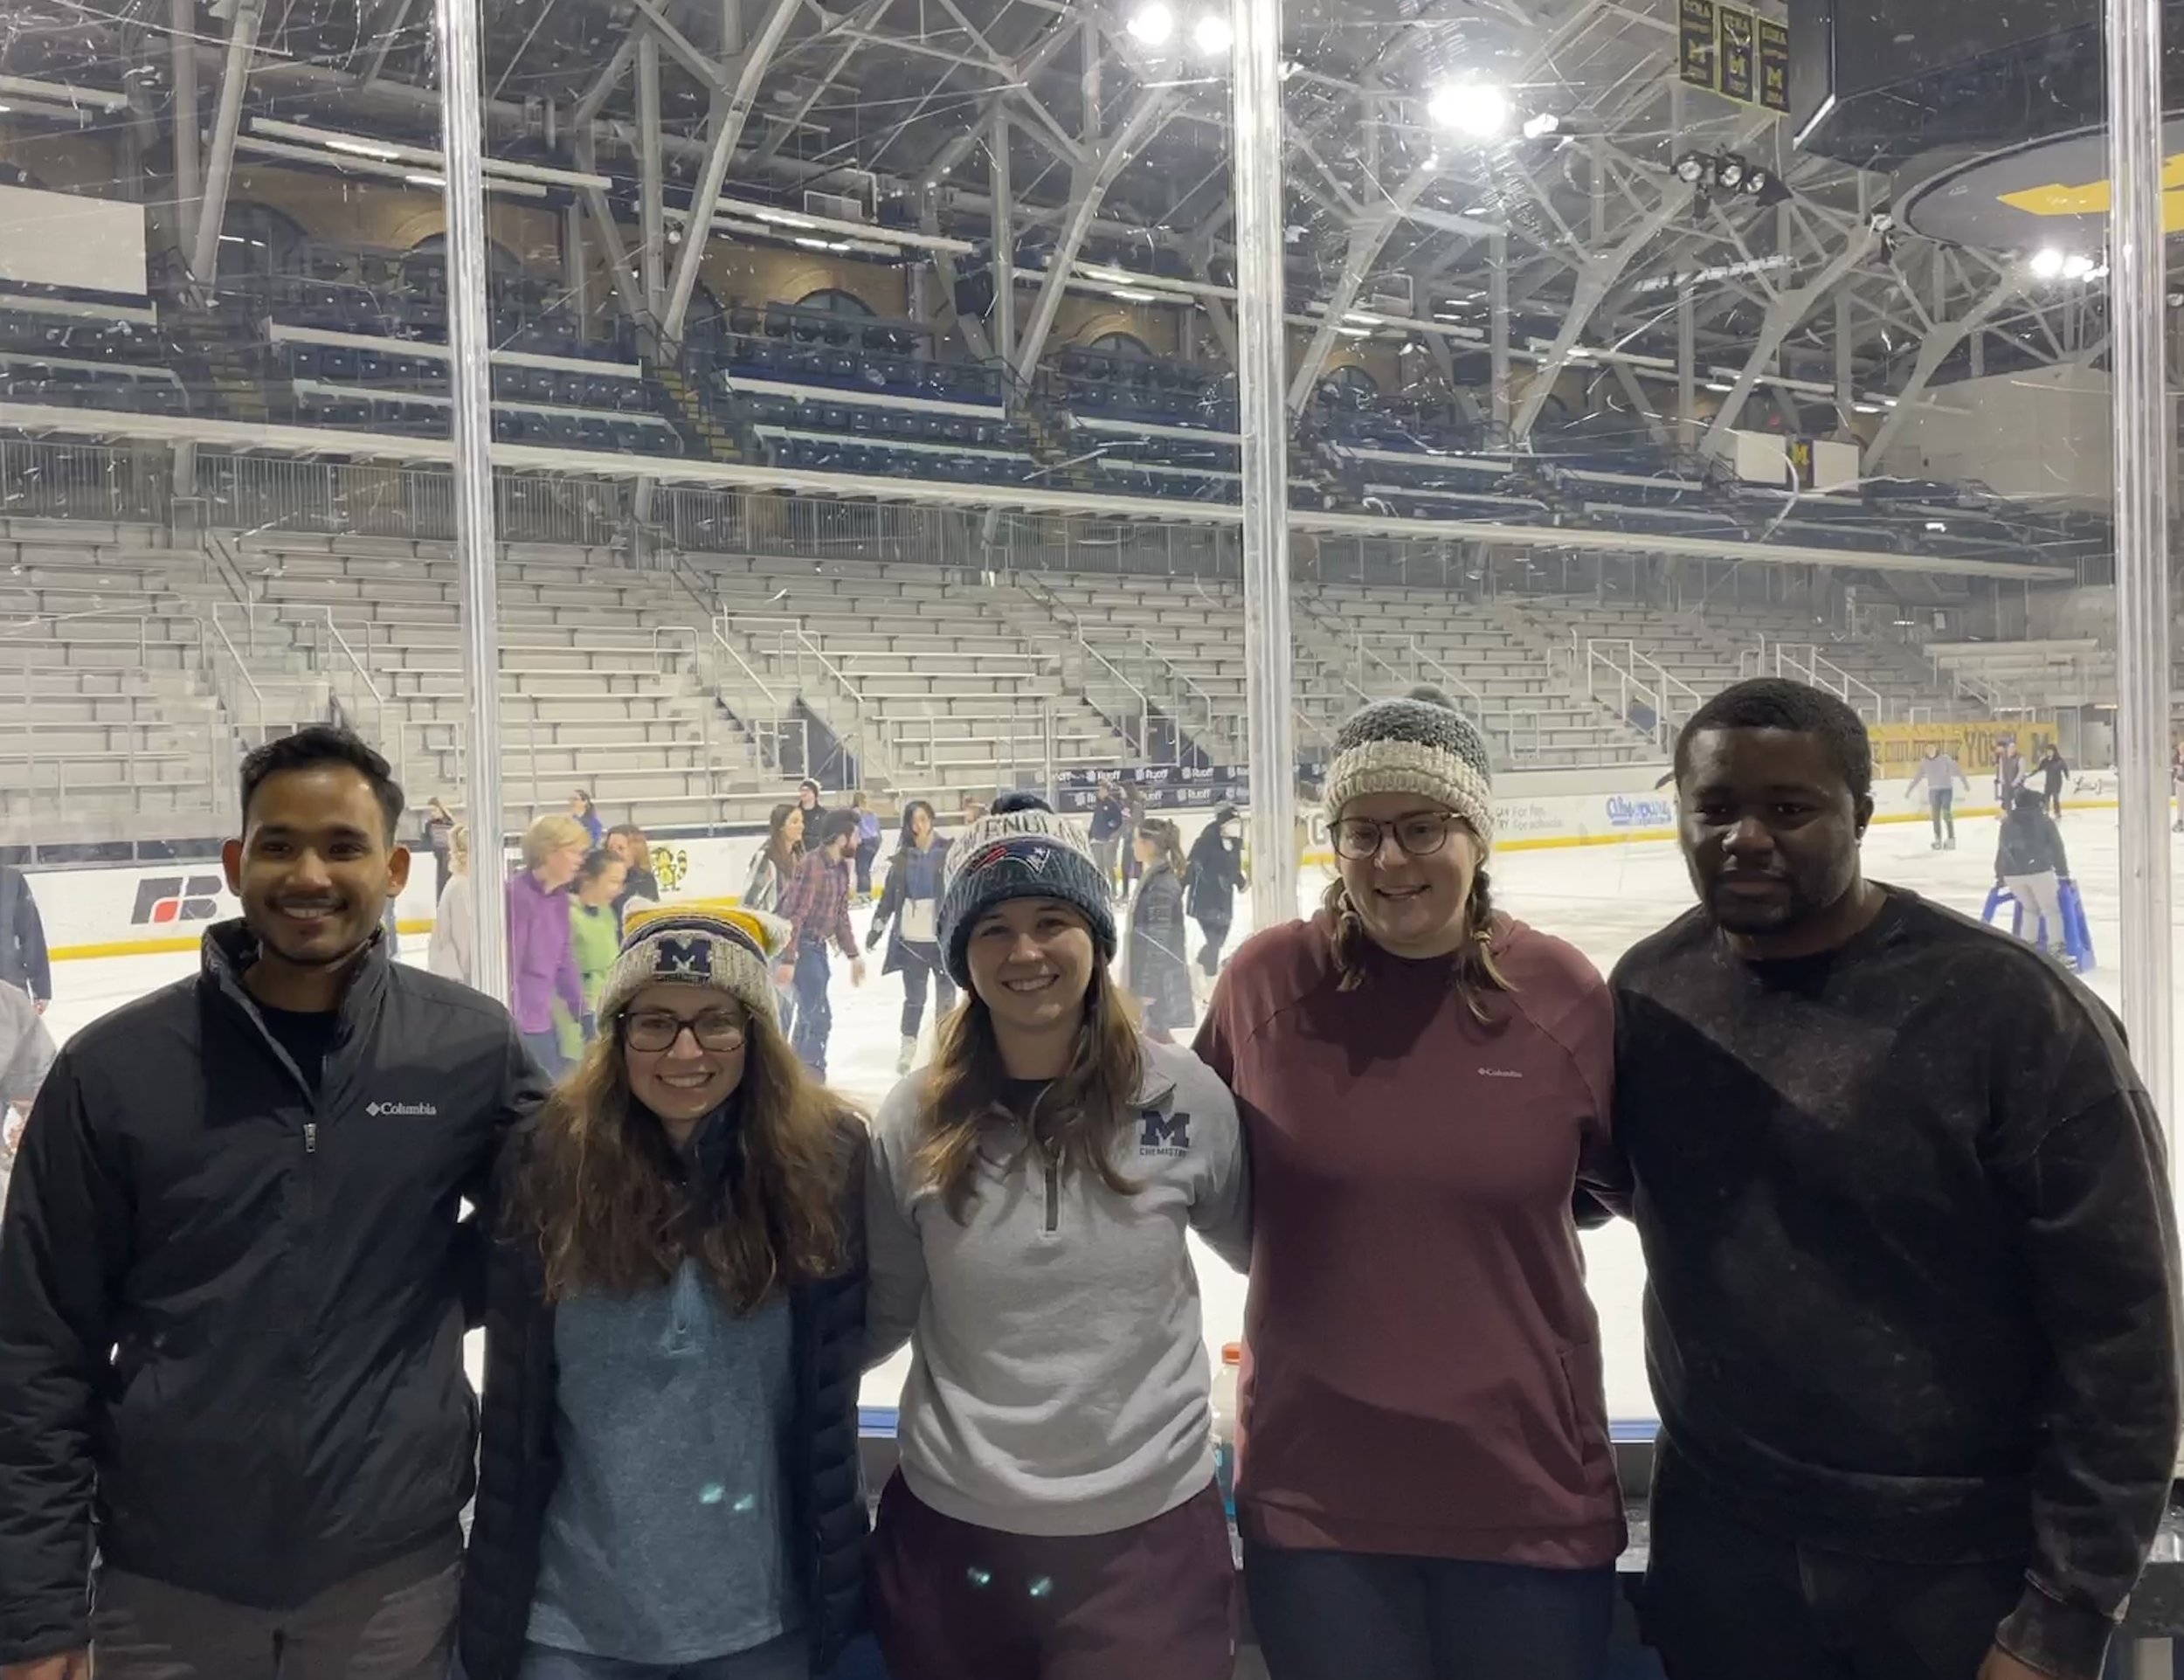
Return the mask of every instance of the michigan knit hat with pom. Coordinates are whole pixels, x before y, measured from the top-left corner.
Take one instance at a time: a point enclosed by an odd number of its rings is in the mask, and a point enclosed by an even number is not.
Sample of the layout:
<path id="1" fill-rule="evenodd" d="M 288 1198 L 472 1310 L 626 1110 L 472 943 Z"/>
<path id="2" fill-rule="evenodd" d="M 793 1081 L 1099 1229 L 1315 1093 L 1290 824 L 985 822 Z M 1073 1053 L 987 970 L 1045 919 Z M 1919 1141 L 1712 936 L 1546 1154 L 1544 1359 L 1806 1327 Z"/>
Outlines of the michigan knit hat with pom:
<path id="1" fill-rule="evenodd" d="M 1340 818 L 1349 801 L 1368 794 L 1401 792 L 1427 798 L 1459 815 L 1485 846 L 1490 847 L 1495 829 L 1489 756 L 1480 729 L 1437 690 L 1420 688 L 1402 698 L 1369 702 L 1345 722 L 1337 734 L 1325 792 L 1324 813 L 1330 825 Z"/>
<path id="2" fill-rule="evenodd" d="M 1032 794 L 1007 793 L 997 798 L 991 812 L 969 825 L 950 849 L 944 868 L 936 930 L 948 972 L 959 986 L 970 985 L 966 951 L 972 928 L 986 911 L 1013 898 L 1042 897 L 1065 902 L 1086 916 L 1102 964 L 1113 958 L 1117 938 L 1106 879 L 1078 826 Z"/>

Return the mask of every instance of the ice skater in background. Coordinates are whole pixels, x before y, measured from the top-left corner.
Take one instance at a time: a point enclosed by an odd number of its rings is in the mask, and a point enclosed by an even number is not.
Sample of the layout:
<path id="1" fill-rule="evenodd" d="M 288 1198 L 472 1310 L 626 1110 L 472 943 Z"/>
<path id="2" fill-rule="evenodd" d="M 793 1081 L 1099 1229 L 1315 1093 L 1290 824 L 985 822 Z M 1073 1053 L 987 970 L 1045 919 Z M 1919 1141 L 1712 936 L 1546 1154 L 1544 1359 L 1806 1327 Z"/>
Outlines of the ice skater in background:
<path id="1" fill-rule="evenodd" d="M 556 815 L 539 818 L 525 833 L 522 848 L 525 867 L 507 885 L 507 923 L 511 998 L 510 1009 L 526 1045 L 549 1075 L 557 1078 L 566 1069 L 553 1010 L 556 1001 L 580 1021 L 587 1015 L 572 941 L 567 894 L 589 850 L 587 832 L 575 818 Z"/>
<path id="2" fill-rule="evenodd" d="M 1115 885 L 1126 818 L 1120 787 L 1111 779 L 1102 779 L 1098 785 L 1097 794 L 1088 826 L 1088 836 L 1095 860 L 1109 883 L 1111 892 L 1117 890 Z"/>
<path id="3" fill-rule="evenodd" d="M 1933 829 L 1932 850 L 1954 849 L 1956 842 L 1953 807 L 1954 789 L 1960 784 L 1968 797 L 1970 791 L 1969 783 L 1957 760 L 1939 743 L 1931 746 L 1904 792 L 1907 798 L 1923 785 L 1927 787 Z"/>
<path id="4" fill-rule="evenodd" d="M 591 848 L 596 849 L 603 843 L 605 833 L 605 825 L 588 792 L 583 789 L 572 791 L 570 801 L 570 816 L 584 828 Z"/>
<path id="5" fill-rule="evenodd" d="M 893 925 L 881 972 L 902 974 L 905 997 L 901 1020 L 901 1044 L 896 1069 L 899 1074 L 908 1073 L 915 1061 L 930 985 L 936 989 L 936 1019 L 944 1020 L 957 1006 L 957 988 L 946 971 L 937 943 L 937 914 L 942 877 L 950 843 L 937 833 L 933 806 L 923 799 L 913 799 L 904 810 L 900 842 L 888 868 L 886 883 L 864 944 L 867 953 L 876 946 L 885 928 Z"/>
<path id="6" fill-rule="evenodd" d="M 2023 911 L 2022 936 L 2028 943 L 2039 944 L 2041 923 L 2044 923 L 2048 951 L 2068 962 L 2068 944 L 2060 891 L 2071 872 L 2060 828 L 2048 813 L 2046 796 L 2030 787 L 2020 787 L 2015 804 L 2003 816 L 1995 866 L 1997 883 L 2011 894 Z"/>
<path id="7" fill-rule="evenodd" d="M 1206 940 L 1197 962 L 1207 979 L 1219 971 L 1222 951 L 1234 922 L 1235 893 L 1248 885 L 1242 864 L 1241 819 L 1233 805 L 1222 804 L 1192 844 L 1185 873 L 1188 914 L 1198 923 Z"/>
<path id="8" fill-rule="evenodd" d="M 1148 817 L 1134 831 L 1133 854 L 1143 873 L 1130 907 L 1123 984 L 1142 1005 L 1145 1033 L 1157 1042 L 1170 1042 L 1175 1034 L 1189 1034 L 1197 1019 L 1190 971 L 1183 876 L 1186 865 L 1174 823 Z"/>
<path id="9" fill-rule="evenodd" d="M 620 947 L 621 919 L 615 907 L 625 879 L 626 867 L 617 854 L 602 848 L 590 853 L 584 861 L 569 895 L 571 947 L 576 960 L 585 1006 L 580 1014 L 572 1014 L 557 1003 L 555 1011 L 556 1030 L 564 1061 L 573 1068 L 598 1030 L 597 1006 L 600 992 L 616 960 Z"/>
<path id="10" fill-rule="evenodd" d="M 855 879 L 855 898 L 861 902 L 871 899 L 873 869 L 881 847 L 881 827 L 878 814 L 870 809 L 867 796 L 861 789 L 852 796 L 850 808 L 859 820 L 854 852 Z"/>
<path id="11" fill-rule="evenodd" d="M 433 926 L 428 944 L 427 967 L 432 973 L 470 985 L 475 985 L 472 952 L 474 933 L 473 890 L 469 831 L 467 825 L 458 824 L 449 832 L 446 858 L 451 873 L 438 898 Z"/>
<path id="12" fill-rule="evenodd" d="M 1227 1680 L 1234 1667 L 1234 1568 L 1211 1442 L 1211 1386 L 1199 1286 L 1187 1239 L 1193 1232 L 1241 1271 L 1250 1245 L 1248 1167 L 1230 1096 L 1191 1053 L 1139 1034 L 1109 971 L 1116 938 L 1109 888 L 1078 828 L 1029 795 L 1008 794 L 950 850 L 937 930 L 949 971 L 969 995 L 944 1025 L 933 1061 L 897 1085 L 876 1117 L 867 1208 L 870 1277 L 867 1364 L 909 1343 L 913 1365 L 902 1393 L 900 1467 L 884 1489 L 872 1545 L 871 1618 L 893 1680 Z"/>
<path id="13" fill-rule="evenodd" d="M 848 856 L 858 831 L 855 813 L 842 809 L 826 814 L 820 846 L 805 854 L 779 905 L 778 914 L 792 926 L 788 952 L 776 971 L 778 983 L 794 987 L 797 1005 L 791 1041 L 798 1055 L 819 1078 L 825 1079 L 833 1017 L 828 992 L 831 980 L 830 943 L 851 959 L 853 985 L 864 985 L 867 966 L 857 947 L 848 909 L 852 869 Z"/>
<path id="14" fill-rule="evenodd" d="M 2025 761 L 2013 737 L 2005 737 L 1997 748 L 1995 764 L 1995 788 L 1998 805 L 2005 813 L 2014 806 L 2015 793 L 2025 783 Z"/>
<path id="15" fill-rule="evenodd" d="M 2070 773 L 2070 767 L 2060 753 L 2057 743 L 2049 742 L 2035 766 L 2042 777 L 2044 804 L 2049 814 L 2058 820 L 2063 813 L 2063 789 Z"/>
<path id="16" fill-rule="evenodd" d="M 487 1266 L 488 1326 L 478 1497 L 461 1586 L 460 1644 L 468 1680 L 798 1680 L 825 1672 L 859 1627 L 867 1519 L 857 1465 L 856 1405 L 861 1342 L 864 1127 L 801 1068 L 774 1020 L 769 958 L 788 930 L 771 916 L 637 910 L 601 997 L 602 1038 L 537 1122 L 517 1135 L 500 1173 L 503 1220 Z"/>

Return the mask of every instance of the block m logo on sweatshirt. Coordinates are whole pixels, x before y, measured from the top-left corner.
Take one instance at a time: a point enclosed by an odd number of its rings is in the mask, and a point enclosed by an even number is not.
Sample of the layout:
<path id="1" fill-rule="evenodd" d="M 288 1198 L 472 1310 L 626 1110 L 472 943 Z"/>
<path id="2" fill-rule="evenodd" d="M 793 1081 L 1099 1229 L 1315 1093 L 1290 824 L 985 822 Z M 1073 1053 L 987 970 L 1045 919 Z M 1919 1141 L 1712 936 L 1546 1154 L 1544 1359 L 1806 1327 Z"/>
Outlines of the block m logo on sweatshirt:
<path id="1" fill-rule="evenodd" d="M 225 884 L 218 875 L 152 876 L 139 882 L 130 923 L 133 926 L 156 925 L 213 919 L 219 912 L 218 896 Z"/>
<path id="2" fill-rule="evenodd" d="M 1191 1118 L 1189 1112 L 1180 1110 L 1165 1114 L 1156 1108 L 1141 1110 L 1142 1128 L 1139 1146 L 1139 1154 L 1180 1157 L 1187 1153 L 1190 1147 L 1189 1128 Z"/>

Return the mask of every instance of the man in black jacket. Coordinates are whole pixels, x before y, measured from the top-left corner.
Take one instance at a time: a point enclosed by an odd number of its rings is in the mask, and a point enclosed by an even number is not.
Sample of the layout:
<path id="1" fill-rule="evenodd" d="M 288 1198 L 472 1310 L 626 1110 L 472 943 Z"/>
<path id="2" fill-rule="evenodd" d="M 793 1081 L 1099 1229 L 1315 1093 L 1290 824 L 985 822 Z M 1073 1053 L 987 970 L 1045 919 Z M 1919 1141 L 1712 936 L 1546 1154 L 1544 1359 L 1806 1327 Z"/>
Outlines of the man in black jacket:
<path id="1" fill-rule="evenodd" d="M 1646 1623 L 1671 1679 L 2097 1680 L 2111 1634 L 2151 1549 L 2170 1489 L 2181 1421 L 2175 1234 L 2161 1126 L 2108 1010 L 2072 978 L 2003 933 L 1861 875 L 1858 846 L 1872 815 L 1870 748 L 1863 723 L 1838 698 L 1766 679 L 1731 688 L 1697 710 L 1677 743 L 1682 840 L 1700 907 L 1630 951 L 1616 969 L 1615 1138 L 1628 1158 L 1647 1263 L 1646 1345 L 1662 1426 L 1654 1489 Z"/>
<path id="2" fill-rule="evenodd" d="M 389 961 L 379 930 L 384 904 L 405 881 L 410 860 L 393 841 L 402 797 L 378 755 L 344 732 L 314 728 L 254 750 L 242 768 L 244 833 L 224 856 L 244 917 L 207 931 L 200 974 L 128 1006 L 78 1034 L 62 1051 L 28 1123 L 0 1230 L 0 1670 L 6 1680 L 81 1680 L 94 1653 L 101 1680 L 436 1680 L 446 1672 L 460 1559 L 459 1516 L 473 1483 L 474 1402 L 463 1371 L 464 1284 L 476 1282 L 482 1245 L 458 1222 L 459 1200 L 483 1200 L 497 1143 L 545 1094 L 504 1009 L 473 991 Z"/>
<path id="3" fill-rule="evenodd" d="M 52 997 L 51 959 L 40 913 L 27 875 L 15 867 L 0 862 L 0 983 L 10 985 L 30 995 L 39 1014 L 45 1014 Z"/>

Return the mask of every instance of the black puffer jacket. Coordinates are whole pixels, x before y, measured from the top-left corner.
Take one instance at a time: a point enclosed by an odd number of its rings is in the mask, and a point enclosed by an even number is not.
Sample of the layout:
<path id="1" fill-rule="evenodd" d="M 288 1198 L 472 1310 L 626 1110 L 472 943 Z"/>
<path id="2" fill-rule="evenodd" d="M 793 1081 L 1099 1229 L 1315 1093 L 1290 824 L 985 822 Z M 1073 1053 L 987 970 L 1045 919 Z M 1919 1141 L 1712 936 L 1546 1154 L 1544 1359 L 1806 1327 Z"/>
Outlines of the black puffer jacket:
<path id="1" fill-rule="evenodd" d="M 535 1240 L 504 1237 L 495 1243 L 488 1276 L 487 1365 L 479 1488 L 460 1598 L 459 1646 L 467 1680 L 513 1680 L 519 1670 L 539 1571 L 542 1528 L 559 1476 L 554 1310 L 544 1297 L 543 1266 Z M 841 1275 L 790 1289 L 796 1419 L 783 1448 L 794 1538 L 790 1554 L 805 1610 L 813 1674 L 824 1673 L 863 1626 L 862 1591 L 867 1508 L 859 1459 L 857 1400 L 863 1363 L 865 1278 L 862 1200 L 867 1135 L 860 1121 L 845 1118 L 843 1217 L 851 1239 L 851 1262 Z M 513 1140 L 499 1176 L 501 1206 L 536 1134 L 529 1126 Z M 701 1165 L 701 1172 L 725 1171 L 725 1161 Z"/>
<path id="2" fill-rule="evenodd" d="M 1190 916 L 1206 928 L 1227 928 L 1234 924 L 1235 894 L 1248 884 L 1242 866 L 1241 846 L 1229 842 L 1219 816 L 1199 834 L 1192 847 L 1187 864 L 1187 908 Z"/>
<path id="3" fill-rule="evenodd" d="M 458 1197 L 484 1200 L 499 1141 L 546 1092 L 501 1006 L 467 987 L 389 962 L 378 941 L 351 981 L 315 1091 L 269 1032 L 241 981 L 257 947 L 240 921 L 206 932 L 200 974 L 131 1003 L 78 1034 L 62 1051 L 27 1126 L 0 1234 L 0 1665 L 83 1646 L 93 1514 L 106 1564 L 251 1607 L 283 1608 L 453 1531 L 473 1484 L 474 1401 L 461 1364 L 464 1306 L 477 1250 L 457 1218 Z"/>
<path id="4" fill-rule="evenodd" d="M 2071 874 L 2060 827 L 2042 809 L 2021 806 L 2011 809 L 2001 821 L 1995 870 L 1999 878 L 2039 875 L 2051 870 L 2066 878 Z"/>

